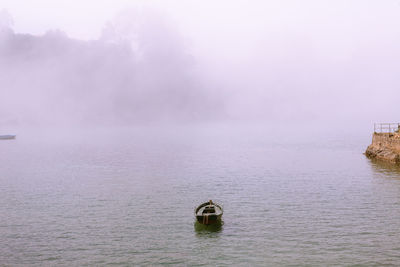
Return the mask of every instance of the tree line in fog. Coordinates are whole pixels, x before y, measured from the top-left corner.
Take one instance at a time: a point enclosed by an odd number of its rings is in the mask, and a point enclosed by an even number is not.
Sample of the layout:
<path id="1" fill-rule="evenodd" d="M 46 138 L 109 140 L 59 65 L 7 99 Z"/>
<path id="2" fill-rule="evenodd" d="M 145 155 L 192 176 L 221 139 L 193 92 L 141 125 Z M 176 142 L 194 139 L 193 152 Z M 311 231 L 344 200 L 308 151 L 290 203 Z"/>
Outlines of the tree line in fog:
<path id="1" fill-rule="evenodd" d="M 77 123 L 92 124 L 120 124 L 162 121 L 180 121 L 207 120 L 218 115 L 221 103 L 218 98 L 212 95 L 195 71 L 195 62 L 178 30 L 164 17 L 157 14 L 136 17 L 131 13 L 127 12 L 112 22 L 106 24 L 100 37 L 96 40 L 79 40 L 70 38 L 60 30 L 51 30 L 40 36 L 16 33 L 12 30 L 12 23 L 4 19 L 0 29 L 0 85 L 2 93 L 0 100 L 0 124 L 73 124 Z"/>

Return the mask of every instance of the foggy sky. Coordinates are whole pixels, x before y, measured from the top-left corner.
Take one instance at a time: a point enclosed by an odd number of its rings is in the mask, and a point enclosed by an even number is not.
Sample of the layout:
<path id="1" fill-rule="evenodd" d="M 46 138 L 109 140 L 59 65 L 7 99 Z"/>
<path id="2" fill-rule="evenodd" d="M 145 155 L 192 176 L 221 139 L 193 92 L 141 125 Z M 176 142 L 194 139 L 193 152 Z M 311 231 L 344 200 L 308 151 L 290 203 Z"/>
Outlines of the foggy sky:
<path id="1" fill-rule="evenodd" d="M 400 3 L 396 1 L 318 1 L 314 0 L 288 1 L 87 1 L 83 4 L 72 1 L 62 1 L 56 5 L 51 1 L 3 1 L 0 7 L 8 10 L 0 16 L 1 33 L 0 42 L 0 124 L 77 123 L 133 124 L 160 120 L 189 122 L 194 121 L 254 121 L 262 123 L 282 123 L 369 124 L 376 121 L 398 121 L 400 51 Z"/>

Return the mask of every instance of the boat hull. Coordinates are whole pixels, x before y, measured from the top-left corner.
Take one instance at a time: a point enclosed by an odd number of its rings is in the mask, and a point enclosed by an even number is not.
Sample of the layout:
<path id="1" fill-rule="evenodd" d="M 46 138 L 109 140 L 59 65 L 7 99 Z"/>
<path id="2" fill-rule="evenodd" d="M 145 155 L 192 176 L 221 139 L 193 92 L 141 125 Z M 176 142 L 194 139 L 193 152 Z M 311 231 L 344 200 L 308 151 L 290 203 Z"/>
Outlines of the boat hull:
<path id="1" fill-rule="evenodd" d="M 197 221 L 201 224 L 208 225 L 219 223 L 220 223 L 222 218 L 222 214 L 217 215 L 213 215 L 214 214 L 210 215 L 197 215 L 196 217 Z"/>

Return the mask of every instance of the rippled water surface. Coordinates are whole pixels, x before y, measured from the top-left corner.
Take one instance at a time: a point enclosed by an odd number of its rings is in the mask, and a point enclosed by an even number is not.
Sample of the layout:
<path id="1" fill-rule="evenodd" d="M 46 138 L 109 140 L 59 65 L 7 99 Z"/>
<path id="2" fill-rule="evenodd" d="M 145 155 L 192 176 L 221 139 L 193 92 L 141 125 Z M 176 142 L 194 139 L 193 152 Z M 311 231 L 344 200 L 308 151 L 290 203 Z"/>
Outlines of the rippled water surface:
<path id="1" fill-rule="evenodd" d="M 0 265 L 38 265 L 89 266 L 110 264 L 123 265 L 153 265 L 166 264 L 189 265 L 258 265 L 262 266 L 311 265 L 317 266 L 338 265 L 400 265 L 400 170 L 392 166 L 370 161 L 362 154 L 369 142 L 369 138 L 315 136 L 311 138 L 269 134 L 265 132 L 248 132 L 171 129 L 167 131 L 137 129 L 103 133 L 83 132 L 76 136 L 66 134 L 47 137 L 19 133 L 17 140 L 0 141 Z M 221 228 L 202 229 L 194 226 L 194 207 L 210 198 L 224 207 L 223 224 Z"/>

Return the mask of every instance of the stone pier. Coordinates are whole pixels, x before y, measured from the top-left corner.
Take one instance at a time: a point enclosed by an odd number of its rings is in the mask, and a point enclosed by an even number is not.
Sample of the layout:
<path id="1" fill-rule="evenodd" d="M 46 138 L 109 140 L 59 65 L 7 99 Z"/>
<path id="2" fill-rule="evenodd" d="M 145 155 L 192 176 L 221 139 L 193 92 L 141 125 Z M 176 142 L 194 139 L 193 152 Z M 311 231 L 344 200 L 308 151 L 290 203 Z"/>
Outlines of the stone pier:
<path id="1" fill-rule="evenodd" d="M 386 133 L 379 133 L 375 132 L 372 139 L 372 143 L 367 149 L 365 153 L 367 157 L 386 161 L 391 162 L 396 164 L 400 164 L 400 132 Z"/>

